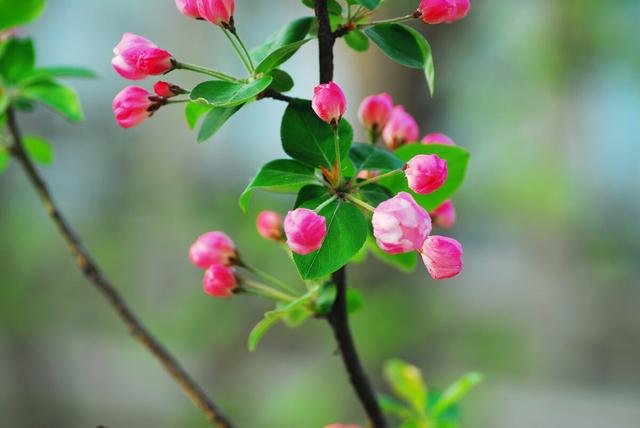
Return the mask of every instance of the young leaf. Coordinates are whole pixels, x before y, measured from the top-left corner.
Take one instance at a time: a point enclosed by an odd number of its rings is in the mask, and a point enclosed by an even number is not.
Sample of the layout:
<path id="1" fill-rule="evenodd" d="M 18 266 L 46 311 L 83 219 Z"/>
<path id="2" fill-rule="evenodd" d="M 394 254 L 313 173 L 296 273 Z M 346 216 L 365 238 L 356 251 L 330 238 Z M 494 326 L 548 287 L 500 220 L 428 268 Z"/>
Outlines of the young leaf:
<path id="1" fill-rule="evenodd" d="M 268 72 L 284 63 L 287 60 L 292 57 L 299 48 L 311 40 L 311 38 L 307 38 L 302 40 L 285 45 L 278 48 L 269 53 L 256 67 L 256 73 L 264 73 Z"/>
<path id="2" fill-rule="evenodd" d="M 369 40 L 366 36 L 362 31 L 356 29 L 348 32 L 344 37 L 345 42 L 349 47 L 358 52 L 363 52 L 368 50 L 370 45 Z"/>
<path id="3" fill-rule="evenodd" d="M 47 165 L 51 164 L 53 161 L 53 150 L 51 146 L 48 141 L 40 137 L 27 135 L 23 138 L 24 147 L 29 157 L 33 160 L 39 163 Z"/>
<path id="4" fill-rule="evenodd" d="M 293 21 L 272 35 L 261 45 L 253 49 L 250 54 L 252 59 L 255 64 L 259 64 L 272 52 L 284 46 L 303 40 L 308 34 L 314 19 L 310 17 L 306 17 Z"/>
<path id="5" fill-rule="evenodd" d="M 435 86 L 435 72 L 433 62 L 431 47 L 424 37 L 417 31 L 403 24 L 379 24 L 365 30 L 366 34 L 386 55 L 395 61 L 407 67 L 424 70 L 431 96 L 433 96 Z"/>
<path id="6" fill-rule="evenodd" d="M 422 376 L 420 369 L 401 360 L 396 359 L 386 362 L 384 369 L 384 375 L 386 380 L 390 385 L 397 396 L 409 404 L 417 414 L 424 415 L 426 410 L 426 405 L 428 394 L 427 388 Z"/>
<path id="7" fill-rule="evenodd" d="M 335 284 L 332 283 L 328 283 L 322 287 L 315 301 L 315 312 L 320 315 L 327 315 L 330 313 L 336 298 L 337 292 Z M 349 288 L 347 291 L 347 310 L 350 315 L 361 309 L 364 304 L 364 300 L 362 294 L 353 288 Z"/>
<path id="8" fill-rule="evenodd" d="M 36 19 L 44 9 L 45 4 L 45 0 L 0 0 L 0 31 L 14 27 L 24 25 Z"/>
<path id="9" fill-rule="evenodd" d="M 393 153 L 379 147 L 369 144 L 355 143 L 351 149 L 349 155 L 350 159 L 352 160 L 357 171 L 366 170 L 374 170 L 387 172 L 390 171 L 403 168 L 405 163 Z"/>
<path id="10" fill-rule="evenodd" d="M 48 80 L 39 81 L 29 85 L 22 90 L 22 95 L 27 98 L 38 102 L 56 111 L 70 121 L 79 122 L 83 120 L 84 116 L 80 102 L 75 91 L 69 87 L 56 82 Z"/>
<path id="11" fill-rule="evenodd" d="M 10 157 L 8 150 L 5 148 L 0 148 L 0 174 L 3 173 L 6 169 L 9 163 Z"/>
<path id="12" fill-rule="evenodd" d="M 469 391 L 483 381 L 484 377 L 481 373 L 474 372 L 465 375 L 450 386 L 441 394 L 437 402 L 433 406 L 431 410 L 431 415 L 435 418 L 452 406 L 456 404 L 467 395 Z"/>
<path id="13" fill-rule="evenodd" d="M 185 111 L 185 117 L 189 128 L 193 130 L 196 126 L 198 121 L 202 116 L 213 108 L 210 104 L 202 103 L 191 101 L 186 104 Z"/>
<path id="14" fill-rule="evenodd" d="M 212 137 L 226 122 L 229 119 L 243 106 L 241 105 L 230 107 L 214 107 L 208 112 L 203 122 L 198 135 L 197 140 L 198 143 L 202 143 Z"/>
<path id="15" fill-rule="evenodd" d="M 414 416 L 412 410 L 408 408 L 402 403 L 390 397 L 380 394 L 378 397 L 378 401 L 383 411 L 388 414 L 393 415 L 397 417 L 402 420 L 408 419 Z"/>
<path id="16" fill-rule="evenodd" d="M 246 212 L 251 194 L 256 189 L 261 189 L 276 192 L 289 192 L 294 193 L 300 190 L 303 186 L 318 182 L 318 180 L 315 175 L 315 170 L 295 160 L 287 159 L 282 159 L 270 162 L 262 167 L 256 176 L 241 195 L 239 203 L 242 210 Z"/>
<path id="17" fill-rule="evenodd" d="M 311 102 L 304 100 L 294 100 L 286 109 L 282 122 L 281 135 L 284 151 L 293 158 L 315 167 L 323 166 L 329 168 L 333 168 L 335 159 L 334 133 L 330 125 L 322 121 L 311 108 Z M 339 130 L 341 158 L 346 158 L 353 139 L 353 131 L 350 124 L 344 119 L 340 123 Z"/>
<path id="18" fill-rule="evenodd" d="M 462 184 L 466 175 L 470 154 L 464 150 L 458 147 L 435 144 L 409 144 L 399 148 L 395 153 L 402 161 L 406 162 L 415 156 L 421 154 L 435 154 L 447 161 L 448 173 L 448 177 L 444 185 L 436 191 L 428 195 L 419 195 L 409 189 L 406 179 L 403 175 L 400 175 L 383 180 L 379 183 L 396 193 L 401 191 L 405 191 L 411 193 L 419 204 L 429 211 L 435 209 L 454 194 Z"/>
<path id="19" fill-rule="evenodd" d="M 14 39 L 9 40 L 6 46 L 4 54 L 0 60 L 0 74 L 5 82 L 9 84 L 14 84 L 19 82 L 32 73 L 35 65 L 35 53 L 33 43 L 31 39 Z"/>
<path id="20" fill-rule="evenodd" d="M 215 107 L 230 107 L 240 105 L 252 100 L 263 91 L 268 88 L 273 79 L 270 75 L 247 83 L 237 83 L 217 80 L 204 82 L 195 87 L 191 93 L 190 98 L 194 101 L 204 101 Z"/>
<path id="21" fill-rule="evenodd" d="M 396 268 L 401 271 L 406 273 L 410 273 L 414 271 L 418 264 L 418 256 L 417 252 L 412 252 L 392 255 L 387 253 L 380 249 L 376 242 L 374 237 L 370 234 L 368 241 L 368 246 L 376 257 L 381 261 Z"/>
<path id="22" fill-rule="evenodd" d="M 307 280 L 324 277 L 336 271 L 346 264 L 364 245 L 367 235 L 367 222 L 358 208 L 351 204 L 340 201 L 335 201 L 322 209 L 319 214 L 327 218 L 327 234 L 321 248 L 315 252 L 302 256 L 294 253 L 293 257 L 297 268 L 303 279 Z M 304 204 L 308 208 L 315 208 Z"/>

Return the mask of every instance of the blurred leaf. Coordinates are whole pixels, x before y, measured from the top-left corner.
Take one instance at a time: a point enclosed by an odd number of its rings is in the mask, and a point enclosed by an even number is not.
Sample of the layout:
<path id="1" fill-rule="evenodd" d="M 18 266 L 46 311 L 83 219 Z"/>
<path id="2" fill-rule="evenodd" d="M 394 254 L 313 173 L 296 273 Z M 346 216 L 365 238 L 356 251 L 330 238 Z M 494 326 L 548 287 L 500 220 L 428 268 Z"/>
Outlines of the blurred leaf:
<path id="1" fill-rule="evenodd" d="M 349 47 L 358 52 L 363 52 L 368 50 L 370 45 L 369 40 L 365 34 L 361 31 L 356 29 L 348 32 L 344 37 L 345 42 Z"/>
<path id="2" fill-rule="evenodd" d="M 435 82 L 435 73 L 431 49 L 430 45 L 422 35 L 414 29 L 402 24 L 379 24 L 364 30 L 366 35 L 388 56 L 395 61 L 407 67 L 424 70 L 431 96 L 434 94 Z"/>
<path id="3" fill-rule="evenodd" d="M 383 0 L 347 0 L 349 4 L 358 4 L 370 10 L 374 10 L 379 7 Z"/>
<path id="4" fill-rule="evenodd" d="M 307 280 L 324 277 L 336 271 L 346 264 L 362 247 L 366 241 L 368 225 L 366 220 L 358 208 L 351 204 L 340 201 L 335 201 L 322 209 L 319 214 L 327 218 L 327 234 L 321 248 L 316 251 L 304 256 L 297 254 L 293 255 L 294 261 L 303 279 Z M 312 209 L 316 207 L 304 204 L 303 207 Z"/>
<path id="5" fill-rule="evenodd" d="M 281 136 L 284 151 L 293 158 L 315 167 L 323 166 L 329 168 L 333 168 L 335 159 L 334 133 L 330 125 L 321 120 L 312 109 L 310 101 L 302 100 L 295 100 L 287 107 L 282 121 Z M 348 154 L 353 138 L 353 131 L 350 124 L 344 118 L 340 124 L 339 129 L 341 157 L 345 158 Z"/>
<path id="6" fill-rule="evenodd" d="M 285 93 L 293 89 L 294 85 L 294 81 L 292 77 L 286 72 L 279 69 L 275 69 L 270 72 L 270 74 L 273 78 L 273 82 L 271 84 L 270 89 L 274 90 L 281 93 Z"/>
<path id="7" fill-rule="evenodd" d="M 296 328 L 303 324 L 306 319 L 313 314 L 307 307 L 299 307 L 293 310 L 287 311 L 286 315 L 281 319 L 288 327 L 292 328 Z M 284 309 L 288 303 L 284 302 L 279 302 L 277 306 L 280 309 Z"/>
<path id="8" fill-rule="evenodd" d="M 395 416 L 401 420 L 405 420 L 409 419 L 414 416 L 413 411 L 402 403 L 390 397 L 379 394 L 378 397 L 378 401 L 383 411 L 388 414 Z"/>
<path id="9" fill-rule="evenodd" d="M 8 166 L 10 158 L 10 154 L 6 148 L 0 148 L 0 174 L 4 172 Z"/>
<path id="10" fill-rule="evenodd" d="M 270 75 L 247 83 L 237 83 L 217 80 L 204 82 L 195 87 L 191 93 L 190 98 L 194 101 L 202 100 L 215 107 L 231 107 L 246 103 L 252 100 L 269 86 L 273 79 Z"/>
<path id="11" fill-rule="evenodd" d="M 405 162 L 399 158 L 393 153 L 389 151 L 371 144 L 358 143 L 354 143 L 350 151 L 349 156 L 358 171 L 365 170 L 374 170 L 387 172 L 390 171 L 403 168 L 405 166 Z"/>
<path id="12" fill-rule="evenodd" d="M 308 38 L 279 47 L 268 54 L 256 67 L 256 73 L 265 73 L 271 71 L 285 62 L 294 55 L 297 50 L 312 39 Z"/>
<path id="13" fill-rule="evenodd" d="M 482 374 L 476 372 L 465 375 L 446 389 L 441 395 L 431 410 L 431 414 L 434 418 L 437 417 L 452 406 L 456 404 L 469 393 L 469 391 L 482 382 L 484 378 Z"/>
<path id="14" fill-rule="evenodd" d="M 241 105 L 230 107 L 214 107 L 207 113 L 198 134 L 197 140 L 198 144 L 204 142 L 210 138 L 243 106 Z"/>
<path id="15" fill-rule="evenodd" d="M 304 17 L 290 23 L 272 35 L 261 45 L 253 49 L 250 54 L 255 64 L 259 64 L 268 57 L 270 53 L 284 46 L 301 41 L 306 37 L 315 19 L 311 17 Z M 287 59 L 286 57 L 283 62 Z"/>
<path id="16" fill-rule="evenodd" d="M 212 109 L 212 106 L 203 102 L 202 103 L 191 101 L 186 104 L 185 111 L 185 117 L 189 128 L 193 130 L 196 126 L 199 119 L 206 113 Z"/>
<path id="17" fill-rule="evenodd" d="M 378 247 L 374 237 L 370 234 L 368 241 L 368 246 L 376 257 L 383 262 L 396 268 L 405 273 L 410 273 L 414 271 L 418 264 L 418 255 L 416 252 L 412 252 L 392 255 L 385 252 Z"/>
<path id="18" fill-rule="evenodd" d="M 399 359 L 393 359 L 386 363 L 384 369 L 384 376 L 386 380 L 390 385 L 397 396 L 407 402 L 417 414 L 422 415 L 426 414 L 426 404 L 428 395 L 427 388 L 422 376 L 420 369 Z"/>
<path id="19" fill-rule="evenodd" d="M 53 162 L 53 149 L 47 140 L 43 138 L 35 136 L 26 135 L 23 139 L 24 148 L 30 158 L 35 161 L 42 164 L 49 165 Z"/>
<path id="20" fill-rule="evenodd" d="M 98 77 L 92 70 L 79 67 L 61 66 L 59 67 L 47 67 L 34 69 L 21 80 L 23 82 L 32 82 L 43 79 L 62 78 L 81 78 L 90 79 Z"/>
<path id="21" fill-rule="evenodd" d="M 54 81 L 46 80 L 33 83 L 23 89 L 22 94 L 25 97 L 37 101 L 46 106 L 51 108 L 69 120 L 76 122 L 82 121 L 84 116 L 80 102 L 75 91 L 69 87 Z"/>
<path id="22" fill-rule="evenodd" d="M 32 73 L 35 65 L 35 53 L 33 43 L 31 39 L 20 39 L 12 38 L 7 43 L 4 54 L 0 60 L 0 74 L 6 83 L 10 84 L 14 84 L 19 82 Z"/>
<path id="23" fill-rule="evenodd" d="M 432 211 L 453 195 L 457 191 L 464 181 L 470 158 L 470 154 L 466 151 L 458 147 L 448 146 L 436 144 L 421 144 L 409 144 L 401 147 L 395 152 L 398 157 L 406 163 L 415 156 L 422 154 L 435 154 L 447 161 L 448 173 L 448 177 L 444 185 L 436 191 L 428 195 L 420 195 L 414 192 L 409 188 L 405 177 L 402 175 L 395 176 L 378 182 L 396 193 L 403 191 L 412 194 L 417 202 L 428 211 Z"/>
<path id="24" fill-rule="evenodd" d="M 261 168 L 255 177 L 250 183 L 240 197 L 240 206 L 242 210 L 246 212 L 249 200 L 252 193 L 255 189 L 261 189 L 273 192 L 287 192 L 294 193 L 299 191 L 303 186 L 318 182 L 315 174 L 315 170 L 295 160 L 289 159 L 280 159 L 268 163 Z"/>
<path id="25" fill-rule="evenodd" d="M 364 245 L 351 259 L 349 263 L 356 264 L 360 264 L 364 263 L 367 259 L 369 254 L 369 249 L 367 245 Z"/>
<path id="26" fill-rule="evenodd" d="M 343 13 L 342 6 L 335 0 L 328 0 L 328 5 L 329 13 L 333 15 L 339 15 Z M 306 6 L 313 9 L 314 7 L 314 0 L 302 0 L 302 3 Z"/>
<path id="27" fill-rule="evenodd" d="M 315 301 L 315 312 L 320 315 L 327 316 L 331 311 L 337 295 L 337 290 L 335 284 L 331 283 L 326 283 L 321 289 Z M 350 315 L 360 310 L 364 304 L 364 299 L 361 293 L 355 289 L 351 288 L 347 288 L 347 310 Z"/>
<path id="28" fill-rule="evenodd" d="M 0 0 L 0 31 L 27 24 L 36 19 L 42 12 L 45 6 L 45 0 Z"/>

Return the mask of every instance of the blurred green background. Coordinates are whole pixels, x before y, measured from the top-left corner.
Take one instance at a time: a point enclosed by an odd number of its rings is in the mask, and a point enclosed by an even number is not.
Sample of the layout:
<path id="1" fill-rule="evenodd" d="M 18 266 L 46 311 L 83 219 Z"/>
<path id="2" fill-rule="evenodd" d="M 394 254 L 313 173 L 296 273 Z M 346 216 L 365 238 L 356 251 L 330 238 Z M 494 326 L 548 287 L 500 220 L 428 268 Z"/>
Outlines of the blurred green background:
<path id="1" fill-rule="evenodd" d="M 466 371 L 485 372 L 488 380 L 464 401 L 464 426 L 477 428 L 600 427 L 633 428 L 640 426 L 640 223 L 640 25 L 640 3 L 636 0 L 475 0 L 469 18 L 457 24 L 421 28 L 432 42 L 437 68 L 437 95 L 430 100 L 420 72 L 405 69 L 387 60 L 376 48 L 358 55 L 338 42 L 336 80 L 346 89 L 350 107 L 347 117 L 355 125 L 357 105 L 366 94 L 387 91 L 419 120 L 422 132 L 445 132 L 474 155 L 466 184 L 455 198 L 460 221 L 451 234 L 464 243 L 466 270 L 458 279 L 441 283 L 432 282 L 422 267 L 413 275 L 400 274 L 373 259 L 351 269 L 349 281 L 365 295 L 366 307 L 353 317 L 354 336 L 376 387 L 385 390 L 380 374 L 385 359 L 398 356 L 422 367 L 431 387 L 443 387 Z M 191 22 L 177 13 L 172 0 L 100 1 L 52 0 L 39 22 L 20 31 L 36 37 L 40 65 L 81 65 L 99 72 L 100 80 L 75 82 L 85 106 L 87 121 L 74 126 L 43 110 L 20 118 L 24 129 L 54 141 L 57 162 L 43 171 L 64 211 L 105 270 L 150 327 L 241 427 L 318 427 L 338 421 L 364 424 L 361 410 L 349 386 L 326 323 L 311 320 L 295 331 L 279 326 L 267 335 L 254 355 L 246 351 L 246 335 L 269 306 L 265 301 L 241 298 L 217 302 L 201 293 L 201 273 L 187 262 L 188 245 L 204 230 L 226 230 L 255 265 L 295 281 L 296 271 L 271 243 L 257 239 L 253 223 L 259 209 L 286 210 L 292 202 L 289 198 L 258 193 L 249 216 L 241 214 L 236 199 L 259 165 L 281 155 L 278 124 L 285 105 L 269 100 L 246 107 L 212 140 L 199 146 L 184 123 L 181 107 L 163 109 L 152 120 L 130 131 L 119 130 L 112 118 L 111 99 L 126 83 L 110 68 L 111 50 L 125 31 L 144 35 L 184 60 L 239 73 L 242 69 L 219 31 L 211 25 Z M 131 338 L 98 294 L 81 276 L 17 164 L 0 178 L 0 425 L 8 427 L 204 427 L 208 424 L 143 348 Z M 236 18 L 241 34 L 251 46 L 292 19 L 310 13 L 296 0 L 238 0 Z M 316 45 L 309 44 L 284 68 L 296 78 L 295 96 L 309 97 L 317 79 Z M 377 17 L 394 17 L 412 10 L 418 1 L 389 0 Z M 177 71 L 168 79 L 189 88 L 200 77 Z"/>

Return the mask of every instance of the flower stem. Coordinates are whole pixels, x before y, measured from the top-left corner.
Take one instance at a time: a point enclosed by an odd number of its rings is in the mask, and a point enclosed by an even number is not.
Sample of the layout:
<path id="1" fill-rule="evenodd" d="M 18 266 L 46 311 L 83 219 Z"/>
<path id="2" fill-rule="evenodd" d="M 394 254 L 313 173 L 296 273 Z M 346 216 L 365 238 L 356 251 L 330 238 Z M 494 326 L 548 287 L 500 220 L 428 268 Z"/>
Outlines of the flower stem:
<path id="1" fill-rule="evenodd" d="M 262 279 L 275 285 L 279 287 L 285 291 L 295 295 L 299 293 L 283 281 L 263 271 L 256 268 L 245 265 L 242 266 L 249 271 Z"/>
<path id="2" fill-rule="evenodd" d="M 179 62 L 176 61 L 174 65 L 174 69 L 182 69 L 191 71 L 211 76 L 225 81 L 237 83 L 242 81 L 241 80 L 223 73 L 204 67 L 192 64 Z"/>
<path id="3" fill-rule="evenodd" d="M 186 103 L 192 101 L 189 99 L 184 99 L 180 100 L 169 100 L 165 103 L 168 104 L 175 104 Z"/>
<path id="4" fill-rule="evenodd" d="M 337 195 L 334 195 L 326 201 L 324 202 L 320 205 L 314 210 L 317 214 L 318 213 L 327 206 L 333 202 L 337 199 Z"/>
<path id="5" fill-rule="evenodd" d="M 296 300 L 294 297 L 288 294 L 272 288 L 264 284 L 248 279 L 243 279 L 242 282 L 243 284 L 253 288 L 254 289 L 264 293 L 267 295 L 277 299 L 289 302 L 292 302 Z"/>
<path id="6" fill-rule="evenodd" d="M 416 19 L 415 14 L 410 14 L 408 15 L 391 19 L 384 20 L 374 21 L 364 24 L 357 25 L 360 30 L 366 28 L 380 24 L 387 24 L 404 22 L 409 20 Z"/>
<path id="7" fill-rule="evenodd" d="M 347 195 L 347 199 L 360 207 L 373 213 L 375 210 L 375 208 L 367 203 L 351 195 Z"/>
<path id="8" fill-rule="evenodd" d="M 341 183 L 342 174 L 341 159 L 340 143 L 339 130 L 339 123 L 334 128 L 334 145 L 336 158 L 337 178 L 337 183 Z"/>
<path id="9" fill-rule="evenodd" d="M 378 182 L 382 180 L 402 173 L 404 169 L 398 169 L 391 171 L 369 179 L 362 182 L 356 184 L 354 187 L 357 188 L 361 187 Z"/>
<path id="10" fill-rule="evenodd" d="M 254 72 L 251 65 L 248 63 L 242 51 L 238 46 L 233 39 L 229 34 L 228 30 L 227 30 L 223 28 L 223 32 L 229 41 L 236 53 L 239 58 L 242 62 L 249 73 L 253 76 Z"/>
<path id="11" fill-rule="evenodd" d="M 251 58 L 251 56 L 245 45 L 239 36 L 236 29 L 235 31 L 235 29 L 231 31 L 232 34 L 236 39 L 240 45 L 240 46 L 244 52 L 248 61 L 252 75 L 255 75 L 255 67 Z"/>

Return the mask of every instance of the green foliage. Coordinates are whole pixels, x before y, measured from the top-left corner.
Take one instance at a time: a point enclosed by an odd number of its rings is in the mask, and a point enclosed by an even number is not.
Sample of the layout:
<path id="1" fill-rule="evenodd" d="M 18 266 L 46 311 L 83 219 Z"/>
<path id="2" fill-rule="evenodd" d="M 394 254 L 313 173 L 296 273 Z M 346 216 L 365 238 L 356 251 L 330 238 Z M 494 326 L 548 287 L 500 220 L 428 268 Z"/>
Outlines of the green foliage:
<path id="1" fill-rule="evenodd" d="M 23 139 L 24 148 L 30 158 L 35 161 L 42 164 L 48 165 L 53 162 L 53 149 L 47 140 L 41 137 L 27 135 Z"/>
<path id="2" fill-rule="evenodd" d="M 282 121 L 281 136 L 284 151 L 293 158 L 315 167 L 321 167 L 332 168 L 336 157 L 334 142 L 334 132 L 330 125 L 319 119 L 311 107 L 311 102 L 306 100 L 295 100 L 287 107 Z M 353 131 L 350 124 L 346 120 L 342 120 L 339 127 L 340 145 L 341 156 L 344 160 L 347 156 L 353 139 Z"/>
<path id="3" fill-rule="evenodd" d="M 8 41 L 4 53 L 0 61 L 0 75 L 5 84 L 12 85 L 17 83 L 34 71 L 35 63 L 35 53 L 33 43 L 31 39 L 21 39 L 13 38 Z"/>
<path id="4" fill-rule="evenodd" d="M 370 45 L 369 40 L 365 34 L 361 31 L 356 29 L 355 30 L 349 31 L 344 37 L 345 42 L 349 47 L 358 52 L 364 52 L 368 50 Z"/>
<path id="5" fill-rule="evenodd" d="M 298 49 L 311 40 L 311 37 L 303 40 L 297 41 L 277 48 L 270 52 L 256 67 L 256 73 L 266 73 L 279 66 L 293 56 Z"/>
<path id="6" fill-rule="evenodd" d="M 412 252 L 401 254 L 389 254 L 380 249 L 375 240 L 372 234 L 370 234 L 368 240 L 368 245 L 374 255 L 384 263 L 389 265 L 405 273 L 410 273 L 414 271 L 418 265 L 418 256 L 417 252 Z"/>
<path id="7" fill-rule="evenodd" d="M 389 151 L 371 144 L 355 143 L 350 150 L 349 156 L 358 172 L 364 170 L 373 170 L 386 172 L 403 168 L 406 163 L 393 153 Z"/>
<path id="8" fill-rule="evenodd" d="M 256 189 L 261 189 L 276 192 L 284 192 L 295 193 L 307 185 L 319 182 L 315 175 L 315 169 L 295 160 L 287 159 L 282 159 L 270 162 L 262 167 L 256 176 L 247 187 L 240 197 L 240 207 L 246 212 L 251 194 Z"/>
<path id="9" fill-rule="evenodd" d="M 335 284 L 331 283 L 327 283 L 321 288 L 315 301 L 314 310 L 319 315 L 325 316 L 330 313 L 337 295 L 337 290 Z M 362 294 L 353 288 L 349 288 L 347 291 L 347 311 L 349 314 L 353 314 L 362 308 L 364 301 Z"/>
<path id="10" fill-rule="evenodd" d="M 46 67 L 34 69 L 21 80 L 22 84 L 30 83 L 38 80 L 60 78 L 79 78 L 90 79 L 98 77 L 93 71 L 81 67 L 65 66 L 60 66 L 56 67 Z"/>
<path id="11" fill-rule="evenodd" d="M 379 183 L 396 193 L 403 191 L 410 193 L 421 206 L 430 211 L 436 208 L 455 193 L 463 182 L 466 175 L 470 154 L 464 150 L 458 147 L 435 144 L 409 144 L 399 148 L 395 153 L 402 161 L 407 162 L 416 155 L 425 154 L 435 154 L 447 161 L 448 173 L 448 177 L 444 185 L 436 191 L 428 195 L 418 195 L 409 188 L 405 176 L 399 175 L 383 180 Z"/>
<path id="12" fill-rule="evenodd" d="M 261 64 L 271 54 L 281 48 L 301 41 L 305 39 L 310 30 L 312 25 L 316 20 L 311 17 L 306 17 L 293 21 L 272 35 L 262 44 L 252 50 L 250 54 L 255 64 Z M 280 58 L 282 64 L 295 53 L 297 49 L 290 52 L 289 58 L 285 56 Z"/>
<path id="13" fill-rule="evenodd" d="M 192 91 L 190 97 L 194 101 L 201 101 L 209 103 L 212 107 L 231 107 L 243 104 L 253 100 L 262 92 L 267 89 L 273 80 L 272 76 L 266 76 L 247 83 L 238 83 L 215 80 L 202 83 L 196 86 Z"/>
<path id="14" fill-rule="evenodd" d="M 275 69 L 270 72 L 270 74 L 273 80 L 269 88 L 273 90 L 281 93 L 285 93 L 293 89 L 295 83 L 292 77 L 286 72 L 279 69 Z"/>
<path id="15" fill-rule="evenodd" d="M 347 3 L 350 5 L 358 4 L 370 10 L 374 10 L 379 7 L 383 0 L 347 0 Z"/>
<path id="16" fill-rule="evenodd" d="M 42 12 L 45 6 L 45 0 L 0 0 L 0 31 L 14 27 L 24 25 L 29 23 L 36 19 Z"/>
<path id="17" fill-rule="evenodd" d="M 0 147 L 0 174 L 4 172 L 8 166 L 10 159 L 10 155 L 7 149 L 3 147 Z"/>
<path id="18" fill-rule="evenodd" d="M 232 107 L 215 107 L 208 111 L 203 122 L 197 137 L 197 142 L 201 143 L 211 138 L 243 105 L 237 105 Z"/>
<path id="19" fill-rule="evenodd" d="M 191 101 L 186 104 L 185 111 L 185 117 L 189 128 L 193 130 L 196 126 L 199 119 L 206 113 L 213 108 L 208 103 L 202 102 L 197 102 Z"/>
<path id="20" fill-rule="evenodd" d="M 398 63 L 411 68 L 424 70 L 425 75 L 432 97 L 435 89 L 435 72 L 432 55 L 431 48 L 426 39 L 417 31 L 403 24 L 379 24 L 364 30 L 367 35 L 385 54 Z"/>
<path id="21" fill-rule="evenodd" d="M 36 101 L 46 106 L 51 108 L 69 120 L 75 122 L 79 122 L 83 120 L 84 116 L 80 102 L 75 91 L 69 87 L 51 80 L 41 80 L 33 83 L 25 87 L 22 91 L 22 95 L 29 100 Z"/>
<path id="22" fill-rule="evenodd" d="M 328 5 L 329 13 L 332 15 L 338 15 L 342 14 L 343 10 L 341 5 L 335 0 L 328 0 Z M 302 0 L 302 3 L 306 6 L 313 9 L 314 7 L 314 0 Z"/>
<path id="23" fill-rule="evenodd" d="M 324 277 L 336 271 L 349 262 L 352 257 L 362 248 L 366 241 L 368 226 L 366 220 L 358 208 L 351 204 L 340 201 L 335 201 L 322 209 L 319 213 L 327 219 L 327 234 L 321 248 L 307 255 L 294 254 L 293 258 L 297 268 L 303 279 L 308 280 Z M 310 202 L 303 204 L 303 207 L 312 209 L 316 207 Z"/>
<path id="24" fill-rule="evenodd" d="M 420 370 L 416 367 L 396 359 L 386 362 L 384 370 L 384 375 L 387 382 L 392 388 L 396 396 L 402 399 L 410 405 L 414 411 L 420 414 L 424 414 L 425 410 L 425 405 L 428 395 L 428 391 Z"/>

